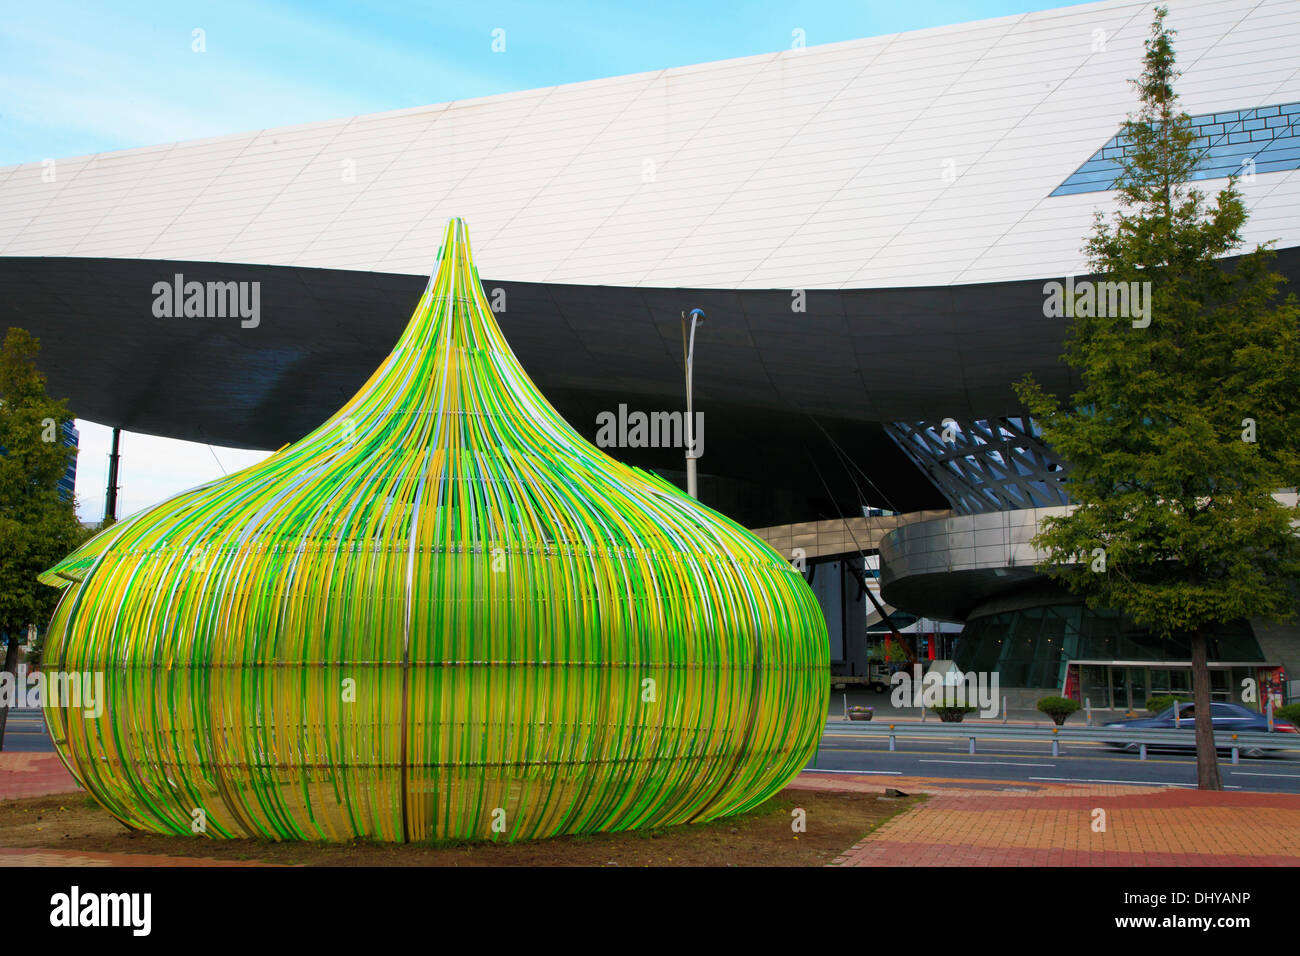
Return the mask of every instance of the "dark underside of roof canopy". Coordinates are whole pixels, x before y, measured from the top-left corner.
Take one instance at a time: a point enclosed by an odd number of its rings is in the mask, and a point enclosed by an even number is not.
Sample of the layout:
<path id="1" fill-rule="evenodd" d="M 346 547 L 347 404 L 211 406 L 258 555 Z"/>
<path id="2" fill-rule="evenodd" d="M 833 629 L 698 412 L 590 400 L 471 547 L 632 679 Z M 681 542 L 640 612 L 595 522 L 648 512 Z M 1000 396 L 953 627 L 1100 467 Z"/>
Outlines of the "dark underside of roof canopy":
<path id="1" fill-rule="evenodd" d="M 695 407 L 705 415 L 701 498 L 752 527 L 856 513 L 859 501 L 902 511 L 946 505 L 939 494 L 882 432 L 881 422 L 997 417 L 1021 411 L 1010 385 L 1029 372 L 1060 395 L 1078 385 L 1059 360 L 1068 320 L 1043 317 L 1043 279 L 973 285 L 806 292 L 806 312 L 795 312 L 792 290 L 736 291 L 593 286 L 484 280 L 506 338 L 537 386 L 582 435 L 595 439 L 597 413 L 616 410 L 669 411 L 684 407 L 681 310 L 702 307 L 709 317 L 696 336 Z M 426 284 L 422 277 L 357 271 L 155 260 L 46 257 L 0 258 L 0 322 L 28 329 L 41 340 L 40 361 L 52 395 L 66 398 L 77 417 L 133 431 L 234 447 L 274 449 L 305 435 L 330 415 L 363 384 L 396 342 Z M 154 283 L 171 282 L 179 272 L 186 282 L 260 282 L 260 322 L 244 329 L 239 318 L 155 318 Z M 667 473 L 683 469 L 680 449 L 622 449 L 610 451 L 633 464 Z M 1300 279 L 1300 248 L 1281 249 L 1276 265 L 1293 283 Z"/>

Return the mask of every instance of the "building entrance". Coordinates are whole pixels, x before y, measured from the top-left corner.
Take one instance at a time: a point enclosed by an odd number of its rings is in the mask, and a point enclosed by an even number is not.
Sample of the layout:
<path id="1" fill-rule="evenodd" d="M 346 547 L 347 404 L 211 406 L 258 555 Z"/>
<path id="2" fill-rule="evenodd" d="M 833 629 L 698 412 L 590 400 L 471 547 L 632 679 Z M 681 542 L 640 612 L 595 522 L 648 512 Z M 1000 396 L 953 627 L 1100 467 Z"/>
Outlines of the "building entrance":
<path id="1" fill-rule="evenodd" d="M 1192 693 L 1190 664 L 1125 662 L 1121 663 L 1072 661 L 1069 666 L 1078 668 L 1080 701 L 1087 700 L 1094 710 L 1142 711 L 1150 697 L 1180 695 L 1190 698 Z M 1240 701 L 1242 681 L 1248 678 L 1258 679 L 1259 664 L 1210 664 L 1211 698 L 1217 701 Z"/>

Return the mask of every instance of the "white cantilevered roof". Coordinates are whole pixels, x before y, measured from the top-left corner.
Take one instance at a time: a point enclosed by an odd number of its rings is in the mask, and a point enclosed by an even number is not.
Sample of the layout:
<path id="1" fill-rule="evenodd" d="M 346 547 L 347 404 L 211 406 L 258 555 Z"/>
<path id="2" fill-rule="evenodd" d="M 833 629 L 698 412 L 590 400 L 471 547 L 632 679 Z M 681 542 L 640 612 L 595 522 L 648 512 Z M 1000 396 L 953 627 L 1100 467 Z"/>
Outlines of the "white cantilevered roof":
<path id="1" fill-rule="evenodd" d="M 1127 80 L 1139 74 L 1154 3 L 1113 1 L 320 123 L 58 160 L 53 183 L 43 181 L 43 161 L 0 169 L 0 256 L 62 256 L 217 261 L 425 274 L 448 216 L 467 218 L 483 273 L 493 279 L 632 286 L 746 288 L 859 288 L 970 283 L 1086 272 L 1080 251 L 1098 203 L 1110 207 L 1110 193 L 1049 196 L 1113 134 L 1137 100 Z M 1300 3 L 1295 0 L 1169 0 L 1186 111 L 1195 114 L 1300 101 Z M 1300 171 L 1260 173 L 1244 190 L 1252 212 L 1245 238 L 1300 246 Z"/>

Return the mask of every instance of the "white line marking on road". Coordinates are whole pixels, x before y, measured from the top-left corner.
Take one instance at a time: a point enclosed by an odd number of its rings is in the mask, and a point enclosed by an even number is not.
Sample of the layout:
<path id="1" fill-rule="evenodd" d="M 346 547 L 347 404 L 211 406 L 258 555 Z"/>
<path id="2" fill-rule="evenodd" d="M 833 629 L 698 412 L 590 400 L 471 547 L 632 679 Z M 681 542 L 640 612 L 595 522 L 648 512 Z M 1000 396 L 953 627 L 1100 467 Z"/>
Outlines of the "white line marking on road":
<path id="1" fill-rule="evenodd" d="M 1228 771 L 1234 775 L 1245 775 L 1267 777 L 1276 777 L 1292 779 L 1300 779 L 1300 775 L 1294 774 L 1278 774 L 1241 771 Z"/>
<path id="2" fill-rule="evenodd" d="M 894 775 L 902 775 L 901 771 L 861 770 L 840 770 L 811 767 L 806 767 L 803 772 L 832 773 L 843 773 L 863 775 L 871 774 Z"/>
<path id="3" fill-rule="evenodd" d="M 1113 784 L 1125 784 L 1180 787 L 1194 789 L 1198 785 L 1161 781 L 1123 780 L 1115 779 L 1085 778 L 1038 777 L 1032 776 L 1028 780 L 1055 782 L 1079 782 Z M 1244 788 L 1230 786 L 1225 789 L 1242 789 Z"/>
<path id="4" fill-rule="evenodd" d="M 1054 768 L 1057 764 L 1047 763 L 1005 762 L 993 761 L 978 761 L 942 759 L 921 759 L 917 763 L 936 763 L 982 765 L 1009 766 L 1022 767 L 1045 767 Z"/>

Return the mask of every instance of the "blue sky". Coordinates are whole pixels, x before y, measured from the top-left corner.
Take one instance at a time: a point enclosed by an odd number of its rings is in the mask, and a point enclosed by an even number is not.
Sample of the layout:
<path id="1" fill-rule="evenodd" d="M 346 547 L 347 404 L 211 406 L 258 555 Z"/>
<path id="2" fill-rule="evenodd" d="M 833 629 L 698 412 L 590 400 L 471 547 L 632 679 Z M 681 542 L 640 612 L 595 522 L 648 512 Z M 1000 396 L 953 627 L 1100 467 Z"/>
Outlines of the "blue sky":
<path id="1" fill-rule="evenodd" d="M 631 5 L 574 2 L 296 3 L 251 2 L 82 4 L 54 0 L 26 3 L 8 0 L 0 17 L 0 166 L 247 131 L 607 77 L 787 49 L 797 28 L 808 46 L 1071 5 L 1067 0 L 867 0 L 825 3 L 672 1 Z M 223 449 L 125 433 L 122 442 L 120 517 L 262 459 L 265 453 Z M 78 511 L 84 521 L 102 518 L 110 430 L 79 420 Z M 505 30 L 505 52 L 493 52 L 493 30 Z M 196 28 L 203 31 L 204 52 L 194 52 Z"/>
<path id="2" fill-rule="evenodd" d="M 82 4 L 51 0 L 23 4 L 10 0 L 0 18 L 0 166 L 374 112 L 788 49 L 796 27 L 812 45 L 1070 5 L 1066 0 L 867 0 L 822 3 L 673 1 L 628 5 L 574 2 L 294 3 L 255 2 Z M 505 30 L 505 52 L 492 52 L 493 29 Z M 205 52 L 193 52 L 193 30 L 203 29 Z"/>

